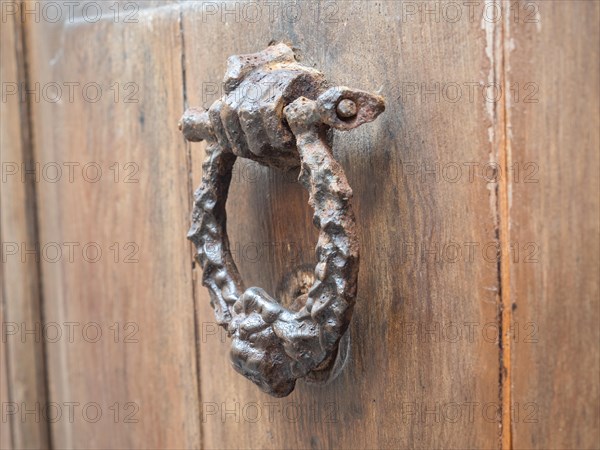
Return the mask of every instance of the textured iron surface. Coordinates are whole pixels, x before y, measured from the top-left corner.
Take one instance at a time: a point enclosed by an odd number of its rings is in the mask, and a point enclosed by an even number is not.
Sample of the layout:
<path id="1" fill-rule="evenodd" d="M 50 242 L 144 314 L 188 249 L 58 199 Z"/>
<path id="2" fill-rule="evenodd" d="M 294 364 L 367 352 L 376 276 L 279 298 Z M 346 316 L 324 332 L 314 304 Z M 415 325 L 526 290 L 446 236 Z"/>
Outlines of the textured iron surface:
<path id="1" fill-rule="evenodd" d="M 193 107 L 184 113 L 179 125 L 188 141 L 207 141 L 206 159 L 203 165 L 202 184 L 195 193 L 192 223 L 188 236 L 197 248 L 196 258 L 203 269 L 203 283 L 209 290 L 217 322 L 232 336 L 231 359 L 234 368 L 272 396 L 285 397 L 292 391 L 298 378 L 314 381 L 326 380 L 336 359 L 339 342 L 350 322 L 357 290 L 359 251 L 355 220 L 351 204 L 352 192 L 342 168 L 332 156 L 328 129 L 349 130 L 375 119 L 385 109 L 383 97 L 345 87 L 329 87 L 322 73 L 298 63 L 291 48 L 281 42 L 255 54 L 230 57 L 224 83 L 225 95 L 205 111 Z M 267 166 L 285 170 L 300 166 L 299 182 L 310 192 L 309 202 L 314 210 L 313 223 L 320 230 L 316 250 L 318 262 L 314 271 L 314 282 L 308 291 L 293 302 L 294 307 L 286 308 L 259 287 L 245 288 L 229 250 L 225 207 L 234 163 L 237 157 L 249 158 Z"/>

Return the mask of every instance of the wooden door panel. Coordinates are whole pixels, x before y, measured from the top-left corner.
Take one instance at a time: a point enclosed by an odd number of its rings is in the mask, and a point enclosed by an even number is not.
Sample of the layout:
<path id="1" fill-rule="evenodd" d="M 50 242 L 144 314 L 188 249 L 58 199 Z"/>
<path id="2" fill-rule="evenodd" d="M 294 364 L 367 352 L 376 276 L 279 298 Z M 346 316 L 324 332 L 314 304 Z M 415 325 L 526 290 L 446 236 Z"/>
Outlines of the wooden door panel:
<path id="1" fill-rule="evenodd" d="M 2 243 L 13 241 L 37 247 L 37 258 L 13 259 L 2 265 L 2 322 L 44 327 L 38 342 L 3 341 L 0 365 L 3 415 L 7 401 L 55 405 L 63 417 L 39 423 L 13 416 L 2 427 L 1 447 L 110 448 L 592 448 L 600 441 L 598 371 L 598 267 L 599 71 L 598 2 L 440 2 L 384 1 L 227 2 L 179 1 L 102 2 L 102 20 L 90 20 L 89 1 L 62 10 L 63 21 L 35 20 L 35 14 L 2 23 L 2 81 L 22 81 L 30 94 L 2 102 L 2 162 L 32 159 L 36 165 L 24 182 L 2 182 Z M 223 94 L 221 83 L 228 55 L 257 52 L 276 40 L 293 45 L 302 63 L 320 69 L 332 83 L 382 93 L 387 110 L 374 122 L 347 133 L 334 132 L 333 149 L 352 186 L 361 250 L 358 298 L 350 328 L 350 354 L 340 375 L 325 386 L 298 383 L 295 391 L 283 400 L 269 397 L 230 367 L 228 337 L 216 324 L 191 246 L 186 240 L 193 191 L 200 182 L 205 145 L 184 143 L 176 123 L 187 106 L 208 106 Z M 289 175 L 238 159 L 227 206 L 229 235 L 234 256 L 247 286 L 259 286 L 278 297 L 292 273 L 315 262 L 316 233 L 306 191 Z"/>
<path id="2" fill-rule="evenodd" d="M 400 3 L 335 2 L 336 14 L 326 23 L 324 4 L 306 2 L 298 9 L 305 19 L 292 23 L 280 14 L 254 22 L 229 18 L 225 27 L 221 10 L 215 13 L 199 3 L 183 5 L 187 103 L 207 107 L 216 99 L 213 83 L 221 81 L 228 55 L 254 52 L 273 40 L 285 40 L 301 50 L 303 63 L 320 68 L 332 82 L 372 91 L 381 87 L 388 109 L 377 121 L 352 132 L 335 134 L 334 149 L 352 185 L 362 248 L 358 298 L 351 330 L 351 355 L 342 374 L 325 388 L 298 383 L 295 393 L 284 399 L 271 399 L 231 369 L 228 359 L 229 344 L 222 333 L 214 333 L 207 291 L 197 286 L 198 322 L 206 325 L 200 348 L 204 445 L 208 448 L 236 448 L 242 446 L 265 448 L 400 448 L 471 447 L 496 445 L 500 426 L 493 413 L 487 421 L 478 405 L 472 419 L 468 414 L 469 405 L 499 404 L 499 345 L 481 340 L 481 326 L 498 323 L 498 264 L 475 256 L 472 261 L 450 261 L 440 253 L 450 243 L 495 243 L 495 204 L 485 183 L 430 183 L 404 173 L 404 161 L 423 167 L 436 163 L 489 162 L 491 147 L 487 129 L 493 125 L 484 103 L 400 102 L 401 88 L 427 79 L 436 82 L 484 81 L 492 67 L 482 45 L 486 35 L 479 23 L 459 28 L 446 24 L 402 24 L 389 19 L 401 15 Z M 275 256 L 262 254 L 262 259 L 240 252 L 235 256 L 248 286 L 257 285 L 272 291 L 290 270 L 294 251 L 279 253 L 285 245 L 307 247 L 299 263 L 310 262 L 315 239 L 305 195 L 285 177 L 263 169 L 235 178 L 228 205 L 230 237 L 241 249 L 264 245 L 275 247 Z M 479 329 L 474 339 L 447 340 L 440 331 L 453 324 L 464 328 L 467 322 Z M 201 145 L 192 145 L 196 185 L 200 179 Z M 432 255 L 408 255 L 413 247 L 432 250 Z M 448 415 L 451 408 L 462 409 L 460 421 Z M 455 42 L 462 42 L 460 55 L 455 50 Z"/>
<path id="3" fill-rule="evenodd" d="M 76 402 L 74 421 L 59 420 L 52 424 L 52 443 L 59 448 L 194 448 L 200 445 L 198 413 L 198 382 L 194 334 L 194 311 L 190 249 L 185 237 L 190 207 L 187 161 L 182 137 L 177 129 L 177 119 L 183 108 L 179 9 L 166 6 L 140 10 L 135 23 L 116 22 L 112 17 L 95 22 L 77 20 L 53 27 L 46 23 L 29 23 L 31 80 L 40 84 L 78 82 L 72 103 L 66 96 L 56 104 L 43 99 L 33 105 L 36 159 L 43 168 L 57 163 L 66 171 L 57 183 L 39 182 L 40 243 L 58 243 L 65 253 L 57 263 L 42 257 L 45 321 L 58 323 L 65 332 L 68 322 L 73 322 L 74 343 L 64 338 L 47 344 L 49 401 L 59 403 Z M 75 163 L 73 183 L 68 180 L 65 163 Z M 67 243 L 72 243 L 74 263 L 67 260 Z"/>
<path id="4" fill-rule="evenodd" d="M 41 323 L 39 280 L 39 266 L 33 251 L 36 239 L 35 184 L 21 175 L 24 165 L 31 166 L 33 156 L 31 152 L 29 113 L 27 103 L 16 93 L 20 82 L 24 79 L 26 66 L 22 24 L 10 17 L 2 23 L 0 43 L 2 97 L 0 131 L 2 176 L 0 198 L 2 213 L 0 220 L 0 233 L 2 244 L 2 269 L 0 273 L 2 296 L 0 328 L 1 332 L 0 381 L 1 395 L 0 400 L 2 412 L 0 448 L 41 448 L 48 445 L 48 426 L 36 411 L 36 405 L 45 402 L 46 392 L 43 346 L 40 337 Z M 22 414 L 26 414 L 27 420 L 21 420 Z"/>
<path id="5" fill-rule="evenodd" d="M 529 98 L 513 99 L 510 111 L 510 140 L 511 166 L 522 170 L 512 172 L 512 194 L 510 214 L 510 242 L 525 252 L 513 255 L 510 275 L 512 322 L 512 364 L 513 444 L 515 448 L 595 448 L 600 440 L 600 391 L 598 382 L 600 370 L 599 291 L 598 285 L 599 171 L 600 132 L 598 127 L 600 84 L 598 64 L 600 54 L 598 26 L 600 11 L 598 2 L 544 2 L 539 5 L 540 20 L 533 26 L 522 23 L 511 27 L 510 36 L 516 43 L 509 55 L 508 81 L 512 86 L 528 87 Z"/>

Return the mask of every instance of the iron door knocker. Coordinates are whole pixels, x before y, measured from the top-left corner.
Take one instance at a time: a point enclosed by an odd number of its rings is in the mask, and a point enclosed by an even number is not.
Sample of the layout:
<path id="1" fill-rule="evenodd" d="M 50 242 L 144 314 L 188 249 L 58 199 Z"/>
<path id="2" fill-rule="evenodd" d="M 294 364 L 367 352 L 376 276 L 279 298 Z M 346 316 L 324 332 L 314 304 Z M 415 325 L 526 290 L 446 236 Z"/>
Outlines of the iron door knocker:
<path id="1" fill-rule="evenodd" d="M 282 397 L 291 393 L 298 378 L 314 381 L 327 379 L 334 365 L 340 340 L 349 325 L 356 297 L 359 256 L 359 245 L 351 202 L 352 192 L 342 168 L 332 156 L 329 128 L 347 131 L 374 120 L 386 108 L 381 96 L 345 87 L 329 87 L 323 73 L 298 63 L 291 48 L 279 42 L 258 53 L 230 57 L 224 81 L 224 95 L 207 110 L 191 108 L 184 113 L 179 126 L 188 142 L 207 141 L 202 183 L 195 193 L 191 227 L 187 236 L 196 246 L 196 258 L 203 269 L 203 284 L 208 288 L 217 321 L 232 336 L 231 357 L 234 368 L 272 396 Z M 237 157 L 248 158 L 266 166 L 287 170 L 300 167 L 299 182 L 309 191 L 309 203 L 314 210 L 313 221 L 319 232 L 316 254 L 318 262 L 314 270 L 314 282 L 308 291 L 299 296 L 292 307 L 286 308 L 259 287 L 245 288 L 230 252 L 226 226 L 226 202 L 234 164 Z"/>

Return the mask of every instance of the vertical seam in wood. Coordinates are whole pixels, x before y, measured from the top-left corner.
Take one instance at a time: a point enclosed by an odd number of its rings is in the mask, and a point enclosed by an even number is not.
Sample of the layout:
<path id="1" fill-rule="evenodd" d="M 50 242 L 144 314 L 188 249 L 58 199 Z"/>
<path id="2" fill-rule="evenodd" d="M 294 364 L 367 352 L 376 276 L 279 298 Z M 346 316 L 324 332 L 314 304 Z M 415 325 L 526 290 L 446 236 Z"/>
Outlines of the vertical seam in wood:
<path id="1" fill-rule="evenodd" d="M 510 286 L 510 248 L 510 176 L 509 169 L 510 165 L 509 112 L 510 103 L 508 97 L 510 93 L 507 81 L 507 43 L 510 21 L 510 5 L 508 0 L 500 0 L 499 4 L 502 18 L 497 25 L 498 31 L 496 38 L 497 79 L 502 93 L 498 106 L 497 116 L 497 160 L 499 168 L 497 190 L 497 197 L 498 237 L 500 248 L 500 253 L 498 270 L 499 282 L 499 324 L 500 372 L 499 376 L 500 386 L 501 416 L 501 449 L 512 450 L 512 421 L 511 362 L 511 338 L 512 308 Z"/>
<path id="2" fill-rule="evenodd" d="M 35 181 L 25 182 L 26 195 L 30 213 L 31 231 L 36 251 L 36 278 L 37 282 L 36 291 L 38 302 L 37 308 L 42 326 L 45 322 L 41 256 L 39 255 L 40 229 L 38 210 L 38 190 Z M 27 100 L 19 102 L 20 106 L 21 128 L 21 137 L 23 152 L 23 161 L 35 162 L 35 157 L 32 120 L 32 102 L 31 97 L 27 95 Z M 28 50 L 25 24 L 22 19 L 15 15 L 16 44 L 21 46 L 21 51 L 16 51 L 17 63 L 17 69 L 20 73 L 19 77 L 24 85 L 27 92 L 31 89 L 28 60 Z M 47 406 L 49 402 L 50 391 L 49 386 L 49 376 L 47 360 L 47 342 L 42 338 L 40 345 L 41 360 L 37 362 L 42 366 L 39 372 L 43 374 L 43 391 L 40 395 Z M 39 442 L 49 449 L 54 449 L 50 421 L 45 421 L 45 442 Z M 20 11 L 24 9 L 25 2 L 21 2 Z"/>
<path id="3" fill-rule="evenodd" d="M 501 163 L 504 175 L 500 190 L 500 235 L 503 246 L 502 251 L 503 256 L 501 277 L 502 299 L 502 309 L 503 337 L 504 341 L 503 346 L 503 425 L 503 448 L 509 450 L 513 449 L 512 434 L 512 366 L 511 362 L 512 316 L 513 308 L 510 281 L 511 262 L 510 253 L 510 206 L 511 174 L 509 170 L 511 165 L 510 126 L 510 104 L 509 99 L 510 91 L 507 79 L 508 78 L 507 67 L 508 62 L 507 43 L 509 38 L 510 12 L 508 8 L 504 13 L 502 33 L 502 84 L 504 93 L 503 100 L 503 144 L 500 148 Z M 507 1 L 505 5 L 511 6 Z"/>
<path id="4" fill-rule="evenodd" d="M 5 371 L 0 376 L 6 376 L 6 385 L 8 398 L 8 402 L 13 403 L 12 391 L 12 385 L 10 375 L 11 371 L 9 366 L 10 362 L 9 348 L 8 343 L 4 341 L 0 343 L 3 347 L 5 367 Z M 5 282 L 7 278 L 4 273 L 5 269 L 5 264 L 2 264 L 0 271 L 1 280 L 0 287 L 2 294 L 0 308 L 2 308 L 2 312 L 1 316 L 3 321 L 6 321 L 6 314 L 7 308 L 6 295 Z M 15 449 L 15 437 L 14 420 L 11 416 L 11 420 L 8 421 L 9 433 L 9 449 Z M 0 224 L 0 241 L 4 243 L 2 229 Z M 1 201 L 0 203 L 0 209 L 1 207 Z"/>
<path id="5" fill-rule="evenodd" d="M 189 246 L 192 259 L 191 269 L 192 291 L 193 316 L 194 330 L 194 349 L 196 365 L 197 385 L 199 411 L 202 411 L 201 369 L 200 356 L 198 313 L 195 277 L 195 263 L 193 247 L 190 242 Z M 185 44 L 183 18 L 183 5 L 179 4 L 179 29 L 181 40 L 181 68 L 182 78 L 183 110 L 188 107 L 187 88 L 186 58 L 185 53 Z M 192 166 L 191 147 L 190 143 L 182 137 L 186 153 L 186 163 L 189 209 L 191 211 L 193 199 L 193 173 Z M 200 442 L 200 448 L 204 448 L 203 438 L 204 434 L 201 417 L 200 415 L 198 418 Z"/>

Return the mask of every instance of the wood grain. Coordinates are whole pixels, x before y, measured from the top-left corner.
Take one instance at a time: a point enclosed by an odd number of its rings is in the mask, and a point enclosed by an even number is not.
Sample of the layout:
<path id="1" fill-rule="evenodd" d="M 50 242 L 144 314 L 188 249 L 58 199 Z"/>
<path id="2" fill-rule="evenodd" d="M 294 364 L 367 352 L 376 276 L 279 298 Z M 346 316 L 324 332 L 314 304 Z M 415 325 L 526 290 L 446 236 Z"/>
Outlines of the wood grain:
<path id="1" fill-rule="evenodd" d="M 41 245 L 41 274 L 34 259 L 8 261 L 2 268 L 3 321 L 59 326 L 63 336 L 55 342 L 8 343 L 0 358 L 2 399 L 59 404 L 64 417 L 52 424 L 13 420 L 9 439 L 3 422 L 1 446 L 77 448 L 594 448 L 600 440 L 598 239 L 599 229 L 599 35 L 600 3 L 591 1 L 514 2 L 494 0 L 484 5 L 500 8 L 502 21 L 482 19 L 482 3 L 471 18 L 464 7 L 459 21 L 439 2 L 308 1 L 299 3 L 211 2 L 142 2 L 132 24 L 117 20 L 106 2 L 104 20 L 82 20 L 83 4 L 76 8 L 75 19 L 59 23 L 27 21 L 26 49 L 19 49 L 19 23 L 2 23 L 2 81 L 28 79 L 29 89 L 39 83 L 37 98 L 29 94 L 32 134 L 14 96 L 2 104 L 2 162 L 34 157 L 41 178 L 34 184 L 2 182 L 2 239 Z M 220 83 L 228 55 L 259 51 L 272 41 L 285 41 L 297 48 L 302 63 L 321 69 L 332 83 L 380 92 L 387 100 L 387 111 L 375 122 L 348 133 L 334 133 L 334 150 L 353 188 L 361 245 L 359 292 L 350 334 L 350 356 L 340 376 L 326 386 L 299 385 L 286 399 L 271 399 L 230 367 L 228 338 L 217 327 L 186 237 L 193 189 L 199 184 L 204 146 L 185 144 L 175 125 L 186 106 L 208 106 L 222 94 Z M 316 236 L 306 195 L 293 176 L 238 160 L 228 206 L 228 227 L 234 255 L 247 286 L 260 286 L 276 296 L 285 288 L 285 277 L 314 262 Z M 482 86 L 500 86 L 503 94 L 491 100 Z M 62 98 L 55 102 L 52 82 L 62 87 Z M 68 402 L 76 402 L 73 422 L 68 420 Z M 98 101 L 94 87 L 83 93 L 90 82 L 103 88 Z M 49 181 L 58 165 L 63 173 L 58 181 Z M 40 233 L 35 232 L 34 193 Z M 48 364 L 44 373 L 42 348 L 46 348 Z M 98 405 L 103 416 L 92 422 Z M 73 101 L 67 83 L 75 83 Z M 103 255 L 93 263 L 97 247 Z"/>
<path id="2" fill-rule="evenodd" d="M 512 344 L 512 360 L 513 448 L 597 448 L 600 441 L 600 352 L 598 267 L 599 263 L 599 181 L 600 115 L 598 99 L 600 95 L 599 63 L 600 59 L 599 37 L 600 3 L 587 1 L 566 2 L 539 2 L 538 21 L 533 23 L 511 22 L 507 34 L 507 77 L 509 84 L 521 87 L 521 94 L 531 94 L 535 88 L 536 96 L 511 98 L 509 123 L 510 165 L 521 169 L 521 173 L 513 171 L 511 180 L 510 241 L 521 249 L 521 254 L 511 256 Z"/>
<path id="3" fill-rule="evenodd" d="M 327 387 L 299 385 L 290 397 L 276 400 L 260 393 L 257 388 L 234 372 L 228 361 L 229 343 L 209 326 L 213 319 L 206 291 L 198 285 L 198 322 L 206 327 L 200 343 L 203 438 L 205 448 L 440 448 L 493 447 L 499 445 L 499 417 L 484 418 L 481 404 L 499 405 L 499 346 L 482 340 L 481 329 L 486 324 L 496 325 L 499 308 L 497 263 L 486 262 L 478 253 L 471 262 L 447 260 L 437 255 L 407 257 L 406 243 L 443 248 L 448 243 L 495 243 L 495 206 L 485 182 L 456 183 L 422 181 L 420 176 L 407 176 L 407 164 L 487 162 L 492 146 L 487 134 L 492 121 L 484 103 L 419 101 L 400 102 L 401 87 L 420 82 L 485 82 L 491 64 L 484 50 L 485 32 L 478 23 L 459 27 L 446 23 L 399 23 L 400 3 L 337 2 L 335 16 L 315 13 L 324 3 L 302 2 L 303 19 L 295 22 L 276 14 L 272 20 L 265 14 L 255 24 L 232 12 L 224 19 L 221 10 L 210 14 L 199 4 L 183 4 L 187 96 L 189 104 L 208 106 L 217 96 L 205 96 L 223 76 L 227 55 L 259 51 L 272 40 L 285 40 L 301 50 L 304 63 L 321 69 L 333 82 L 368 90 L 381 88 L 389 107 L 377 122 L 347 134 L 336 134 L 334 148 L 353 186 L 362 247 L 358 300 L 351 329 L 351 356 L 342 374 Z M 284 252 L 258 258 L 238 253 L 236 260 L 248 286 L 258 285 L 273 293 L 280 280 L 292 269 L 290 245 L 301 242 L 304 251 L 298 263 L 313 262 L 314 235 L 305 194 L 282 175 L 256 168 L 256 179 L 234 183 L 228 206 L 230 238 L 242 247 L 283 244 Z M 465 338 L 452 342 L 435 331 L 470 322 L 478 326 L 472 342 Z M 202 146 L 191 147 L 195 170 L 194 183 L 198 183 Z M 468 404 L 475 405 L 473 417 L 468 417 Z M 456 408 L 462 408 L 462 415 L 456 421 Z M 422 330 L 433 329 L 433 337 Z M 434 413 L 420 415 L 425 409 Z"/>
<path id="4" fill-rule="evenodd" d="M 64 88 L 62 100 L 54 103 L 43 97 L 34 104 L 33 115 L 36 158 L 43 168 L 55 162 L 64 168 L 63 177 L 56 183 L 40 182 L 39 214 L 41 243 L 58 243 L 64 254 L 54 263 L 49 256 L 42 260 L 45 320 L 61 325 L 64 338 L 48 345 L 49 400 L 60 405 L 75 401 L 73 423 L 67 419 L 68 407 L 63 405 L 63 419 L 52 424 L 52 445 L 57 448 L 191 448 L 199 447 L 198 394 L 190 252 L 185 236 L 189 213 L 188 174 L 185 148 L 176 123 L 183 106 L 181 59 L 182 50 L 177 8 L 154 3 L 155 8 L 140 9 L 133 24 L 115 20 L 111 15 L 99 21 L 67 20 L 63 23 L 29 23 L 31 81 L 43 86 L 54 81 Z M 103 89 L 100 98 L 93 86 L 86 93 L 84 85 L 95 82 Z M 74 84 L 74 101 L 69 100 L 66 82 Z M 72 183 L 64 163 L 74 163 Z M 66 336 L 68 323 L 72 321 L 73 343 Z M 67 243 L 72 243 L 73 256 L 70 262 Z M 56 91 L 49 91 L 48 98 L 52 98 Z"/>
<path id="5" fill-rule="evenodd" d="M 2 282 L 3 312 L 1 337 L 3 350 L 1 373 L 2 379 L 2 446 L 8 445 L 6 439 L 11 437 L 6 433 L 10 427 L 13 448 L 45 448 L 48 444 L 48 426 L 35 406 L 46 403 L 46 395 L 43 344 L 37 331 L 41 330 L 39 275 L 35 252 L 36 234 L 35 201 L 35 188 L 33 178 L 22 177 L 24 164 L 31 165 L 30 131 L 27 101 L 17 93 L 19 83 L 25 81 L 25 52 L 23 45 L 21 23 L 10 16 L 3 20 L 1 31 L 1 76 L 2 90 L 0 138 L 2 171 L 0 202 L 2 209 L 0 220 L 0 232 L 2 244 Z M 34 412 L 23 416 L 25 410 Z"/>

